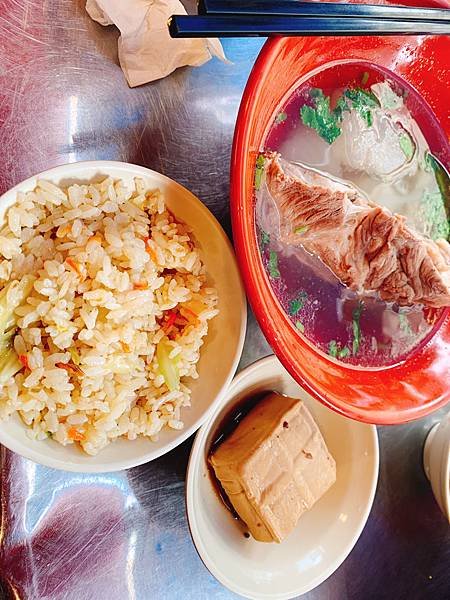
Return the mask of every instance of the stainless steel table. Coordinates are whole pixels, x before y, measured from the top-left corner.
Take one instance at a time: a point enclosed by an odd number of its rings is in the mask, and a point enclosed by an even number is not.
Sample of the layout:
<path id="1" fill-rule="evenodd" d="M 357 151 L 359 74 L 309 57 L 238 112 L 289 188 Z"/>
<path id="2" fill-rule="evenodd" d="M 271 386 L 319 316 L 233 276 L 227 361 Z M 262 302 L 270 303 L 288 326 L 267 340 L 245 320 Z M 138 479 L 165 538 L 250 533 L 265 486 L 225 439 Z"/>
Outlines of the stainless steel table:
<path id="1" fill-rule="evenodd" d="M 245 82 L 262 42 L 258 40 L 229 40 L 224 44 L 232 66 L 213 60 L 200 69 L 182 69 L 161 81 L 130 91 L 117 64 L 116 29 L 101 27 L 87 19 L 82 0 L 0 0 L 0 194 L 29 175 L 57 164 L 88 159 L 117 159 L 152 167 L 185 185 L 203 200 L 230 233 L 228 194 L 230 148 L 236 115 Z M 32 600 L 176 600 L 228 599 L 234 596 L 213 579 L 199 559 L 189 536 L 184 507 L 184 480 L 191 439 L 165 457 L 130 471 L 106 475 L 78 475 L 43 468 L 1 449 L 0 597 Z M 311 599 L 442 599 L 450 597 L 450 530 L 435 502 L 421 467 L 422 445 L 427 432 L 445 411 L 406 426 L 380 429 L 381 471 L 375 504 L 365 530 L 348 559 L 329 580 L 304 597 Z M 271 352 L 254 320 L 251 316 L 241 367 Z"/>

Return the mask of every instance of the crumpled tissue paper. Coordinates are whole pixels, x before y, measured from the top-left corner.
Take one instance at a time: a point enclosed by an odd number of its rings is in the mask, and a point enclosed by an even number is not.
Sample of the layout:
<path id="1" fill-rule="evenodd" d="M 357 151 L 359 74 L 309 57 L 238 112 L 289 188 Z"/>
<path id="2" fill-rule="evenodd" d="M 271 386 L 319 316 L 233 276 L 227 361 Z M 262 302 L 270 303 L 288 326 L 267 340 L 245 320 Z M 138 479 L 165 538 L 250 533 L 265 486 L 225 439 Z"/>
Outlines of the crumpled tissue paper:
<path id="1" fill-rule="evenodd" d="M 91 18 L 105 26 L 113 24 L 122 32 L 117 45 L 120 64 L 130 87 L 133 87 L 165 77 L 179 67 L 186 66 L 200 66 L 214 56 L 227 61 L 220 41 L 216 38 L 200 39 L 171 39 L 166 23 L 172 14 L 188 14 L 179 0 L 86 0 L 86 9 Z"/>

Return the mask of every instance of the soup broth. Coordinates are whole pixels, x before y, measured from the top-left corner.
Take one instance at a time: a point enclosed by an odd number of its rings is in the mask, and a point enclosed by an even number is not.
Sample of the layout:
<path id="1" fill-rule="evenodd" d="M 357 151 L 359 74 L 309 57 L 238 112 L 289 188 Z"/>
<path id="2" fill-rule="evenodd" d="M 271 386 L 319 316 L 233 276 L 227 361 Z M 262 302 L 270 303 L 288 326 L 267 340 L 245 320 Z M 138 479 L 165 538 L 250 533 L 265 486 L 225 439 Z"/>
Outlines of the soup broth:
<path id="1" fill-rule="evenodd" d="M 304 166 L 351 184 L 371 201 L 405 217 L 407 224 L 423 235 L 434 239 L 449 238 L 447 174 L 435 156 L 446 162 L 448 149 L 446 139 L 432 113 L 417 93 L 397 78 L 369 64 L 352 62 L 331 67 L 317 74 L 299 86 L 277 115 L 267 137 L 264 150 L 278 151 L 284 160 Z M 297 331 L 332 359 L 366 367 L 384 367 L 401 362 L 429 340 L 445 315 L 446 309 L 427 308 L 422 305 L 404 306 L 382 301 L 376 292 L 357 294 L 344 285 L 322 261 L 299 245 L 287 244 L 280 239 L 278 211 L 264 183 L 264 158 L 261 154 L 257 161 L 255 175 L 257 232 L 262 260 L 274 292 Z"/>

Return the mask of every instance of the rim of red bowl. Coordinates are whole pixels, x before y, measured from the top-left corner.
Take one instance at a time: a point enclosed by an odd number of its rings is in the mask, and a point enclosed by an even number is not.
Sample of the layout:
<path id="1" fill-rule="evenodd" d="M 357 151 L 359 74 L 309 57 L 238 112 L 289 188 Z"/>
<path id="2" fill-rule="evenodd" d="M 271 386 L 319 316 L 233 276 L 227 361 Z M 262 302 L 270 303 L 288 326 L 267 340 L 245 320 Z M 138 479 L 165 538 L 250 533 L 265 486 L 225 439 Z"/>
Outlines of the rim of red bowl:
<path id="1" fill-rule="evenodd" d="M 337 59 L 354 58 L 372 62 L 388 68 L 386 57 L 391 58 L 405 48 L 440 54 L 442 40 L 436 37 L 392 38 L 374 37 L 322 38 L 326 52 L 317 45 L 321 43 L 320 38 L 289 38 L 279 37 L 268 40 L 262 49 L 250 75 L 241 103 L 234 136 L 231 166 L 231 210 L 234 242 L 242 274 L 252 308 L 268 342 L 288 372 L 312 395 L 330 408 L 352 419 L 377 424 L 398 424 L 422 417 L 446 404 L 450 399 L 450 313 L 445 319 L 440 328 L 426 345 L 401 364 L 381 369 L 363 369 L 344 365 L 328 359 L 296 331 L 274 295 L 261 261 L 255 233 L 253 180 L 255 157 L 265 138 L 270 124 L 284 98 L 308 72 Z M 428 65 L 417 60 L 398 74 L 419 91 L 428 103 L 432 104 L 433 89 L 437 92 L 436 76 L 426 72 Z M 295 75 L 290 86 L 282 87 L 290 79 L 286 74 L 294 65 L 289 63 L 290 56 L 300 44 L 303 56 L 308 56 L 310 61 L 308 69 Z M 433 105 L 434 111 L 448 139 L 450 139 L 450 125 L 445 106 L 448 98 Z M 285 64 L 276 83 L 267 78 L 281 57 Z M 450 61 L 446 59 L 446 69 L 442 67 L 442 72 L 450 73 Z M 448 94 L 445 84 L 440 90 L 442 95 Z M 376 56 L 384 56 L 384 61 L 376 60 Z M 446 51 L 450 53 L 450 40 Z"/>

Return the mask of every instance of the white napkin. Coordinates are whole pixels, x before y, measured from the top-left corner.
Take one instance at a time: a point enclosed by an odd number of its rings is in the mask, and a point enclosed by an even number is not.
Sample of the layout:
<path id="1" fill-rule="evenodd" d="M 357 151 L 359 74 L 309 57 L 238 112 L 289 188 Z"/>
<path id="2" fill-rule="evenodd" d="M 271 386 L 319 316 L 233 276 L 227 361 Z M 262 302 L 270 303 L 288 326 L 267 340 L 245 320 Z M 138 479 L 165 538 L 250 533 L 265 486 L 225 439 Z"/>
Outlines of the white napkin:
<path id="1" fill-rule="evenodd" d="M 168 18 L 173 14 L 187 14 L 179 0 L 86 0 L 86 9 L 91 18 L 103 25 L 116 25 L 121 33 L 118 44 L 118 52 L 120 64 L 130 86 L 134 87 L 166 76 L 179 67 L 187 65 L 192 66 L 200 66 L 215 56 L 226 61 L 222 46 L 219 40 L 214 38 L 202 39 L 172 39 L 169 35 L 167 25 Z"/>

